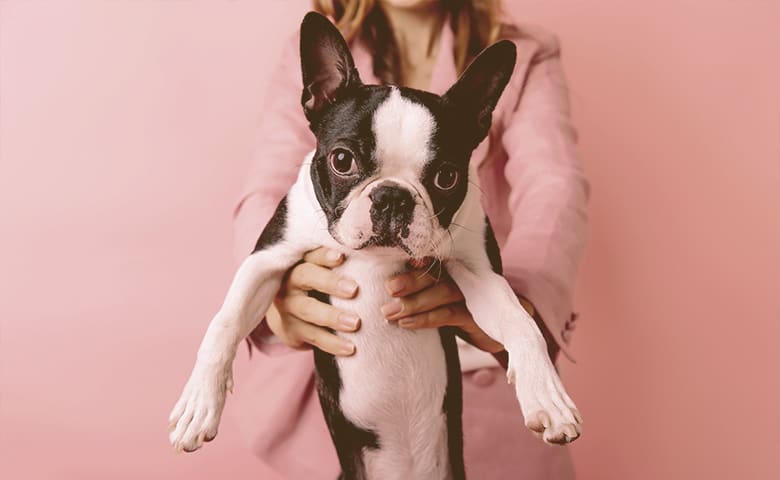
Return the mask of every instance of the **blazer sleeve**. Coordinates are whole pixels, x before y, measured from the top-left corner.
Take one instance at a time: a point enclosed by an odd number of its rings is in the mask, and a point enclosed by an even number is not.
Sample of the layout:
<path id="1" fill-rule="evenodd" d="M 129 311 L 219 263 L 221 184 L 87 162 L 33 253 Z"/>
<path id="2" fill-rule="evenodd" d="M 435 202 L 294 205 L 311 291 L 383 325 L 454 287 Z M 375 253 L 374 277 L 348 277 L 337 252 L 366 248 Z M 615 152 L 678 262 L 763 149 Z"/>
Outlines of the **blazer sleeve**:
<path id="1" fill-rule="evenodd" d="M 254 455 L 284 478 L 305 478 L 315 480 L 336 478 L 340 469 L 335 451 L 319 405 L 313 374 L 313 356 L 311 352 L 294 350 L 277 341 L 263 321 L 251 336 L 252 342 L 261 353 L 260 358 L 249 358 L 249 364 L 238 370 L 236 393 L 231 399 L 231 406 L 240 428 Z M 315 145 L 300 104 L 301 84 L 297 36 L 290 39 L 275 70 L 270 74 L 267 93 L 262 112 L 249 171 L 233 212 L 235 257 L 240 261 L 250 254 L 261 231 L 271 217 L 279 202 L 292 186 L 304 157 Z"/>
<path id="2" fill-rule="evenodd" d="M 302 89 L 297 34 L 283 49 L 281 58 L 274 72 L 270 75 L 266 98 L 261 114 L 260 124 L 256 135 L 252 157 L 242 192 L 233 211 L 235 258 L 240 261 L 250 254 L 262 230 L 273 214 L 279 202 L 292 186 L 305 156 L 315 147 L 315 140 L 310 131 L 300 103 Z"/>
<path id="3" fill-rule="evenodd" d="M 572 312 L 574 284 L 587 237 L 587 203 L 589 188 L 576 148 L 577 135 L 571 121 L 568 91 L 556 40 L 552 47 L 536 53 L 526 70 L 516 105 L 507 110 L 501 141 L 507 154 L 505 176 L 510 187 L 508 206 L 512 216 L 512 225 L 502 251 L 504 274 L 515 291 L 531 301 L 558 345 L 572 359 L 567 347 L 576 316 Z"/>
<path id="4" fill-rule="evenodd" d="M 304 158 L 315 146 L 315 140 L 310 131 L 300 103 L 302 88 L 298 48 L 298 37 L 296 34 L 285 46 L 278 64 L 270 76 L 267 93 L 255 139 L 253 152 L 244 186 L 233 210 L 234 248 L 235 259 L 240 262 L 250 254 L 262 230 L 270 219 L 279 203 L 294 183 Z M 251 342 L 260 352 L 271 355 L 290 353 L 294 350 L 281 343 L 271 333 L 263 321 L 250 336 Z"/>

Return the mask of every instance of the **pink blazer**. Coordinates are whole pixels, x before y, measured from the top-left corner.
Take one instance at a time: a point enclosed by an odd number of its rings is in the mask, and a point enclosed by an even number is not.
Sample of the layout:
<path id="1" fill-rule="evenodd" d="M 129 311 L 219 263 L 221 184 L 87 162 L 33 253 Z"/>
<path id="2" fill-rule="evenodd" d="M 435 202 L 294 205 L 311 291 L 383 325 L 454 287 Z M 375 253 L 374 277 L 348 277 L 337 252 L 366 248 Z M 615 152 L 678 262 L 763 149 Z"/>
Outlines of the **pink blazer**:
<path id="1" fill-rule="evenodd" d="M 494 113 L 490 136 L 473 152 L 472 161 L 477 163 L 485 207 L 500 246 L 505 275 L 515 291 L 532 302 L 563 352 L 571 357 L 568 345 L 576 316 L 572 314 L 573 285 L 586 238 L 588 184 L 575 148 L 576 134 L 570 120 L 568 90 L 561 64 L 557 39 L 541 29 L 523 26 L 521 37 L 514 40 L 517 47 L 517 62 L 514 73 Z M 339 469 L 314 389 L 312 353 L 295 351 L 282 346 L 263 345 L 243 386 L 237 383 L 238 393 L 233 401 L 255 454 L 289 478 L 335 478 Z M 253 161 L 234 214 L 236 256 L 242 259 L 251 252 L 258 235 L 293 182 L 304 157 L 316 145 L 300 107 L 301 82 L 297 35 L 287 46 L 277 69 L 272 74 Z M 457 80 L 457 74 L 452 56 L 453 33 L 445 27 L 428 90 L 441 95 Z M 357 41 L 351 47 L 363 83 L 380 83 L 372 73 L 371 54 Z"/>

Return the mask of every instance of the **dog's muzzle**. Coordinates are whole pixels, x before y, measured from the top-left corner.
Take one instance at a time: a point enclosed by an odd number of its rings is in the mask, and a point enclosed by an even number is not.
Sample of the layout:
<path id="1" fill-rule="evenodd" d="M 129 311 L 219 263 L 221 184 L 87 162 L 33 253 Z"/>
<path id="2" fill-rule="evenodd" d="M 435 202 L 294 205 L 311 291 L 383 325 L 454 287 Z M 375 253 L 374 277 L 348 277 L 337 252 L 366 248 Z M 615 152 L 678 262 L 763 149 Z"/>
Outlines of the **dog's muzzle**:
<path id="1" fill-rule="evenodd" d="M 375 187 L 369 195 L 371 201 L 370 216 L 372 224 L 372 236 L 371 243 L 380 246 L 403 246 L 403 239 L 408 238 L 415 208 L 415 199 L 410 191 L 393 182 L 383 182 Z"/>

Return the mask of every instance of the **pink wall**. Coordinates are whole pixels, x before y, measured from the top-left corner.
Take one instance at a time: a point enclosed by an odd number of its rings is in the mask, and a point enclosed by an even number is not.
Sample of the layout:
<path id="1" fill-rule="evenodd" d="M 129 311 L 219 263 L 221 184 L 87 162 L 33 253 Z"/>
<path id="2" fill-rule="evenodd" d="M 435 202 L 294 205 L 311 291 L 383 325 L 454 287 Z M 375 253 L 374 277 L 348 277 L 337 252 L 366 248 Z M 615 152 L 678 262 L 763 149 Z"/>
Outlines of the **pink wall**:
<path id="1" fill-rule="evenodd" d="M 187 374 L 203 329 L 221 300 L 232 271 L 230 209 L 248 158 L 268 65 L 275 58 L 277 46 L 299 21 L 308 1 L 7 1 L 0 2 L 0 461 L 4 478 L 47 479 L 223 478 L 269 478 L 246 451 L 229 408 L 218 440 L 197 455 L 173 455 L 166 445 L 166 416 Z M 777 0 L 551 1 L 511 1 L 514 16 L 545 25 L 561 35 L 583 153 L 593 188 L 591 241 L 582 273 L 579 303 L 583 317 L 574 344 L 579 363 L 565 366 L 565 377 L 586 418 L 585 436 L 572 448 L 581 479 L 780 478 L 780 440 L 780 296 L 776 295 L 780 261 L 778 84 L 780 80 Z"/>

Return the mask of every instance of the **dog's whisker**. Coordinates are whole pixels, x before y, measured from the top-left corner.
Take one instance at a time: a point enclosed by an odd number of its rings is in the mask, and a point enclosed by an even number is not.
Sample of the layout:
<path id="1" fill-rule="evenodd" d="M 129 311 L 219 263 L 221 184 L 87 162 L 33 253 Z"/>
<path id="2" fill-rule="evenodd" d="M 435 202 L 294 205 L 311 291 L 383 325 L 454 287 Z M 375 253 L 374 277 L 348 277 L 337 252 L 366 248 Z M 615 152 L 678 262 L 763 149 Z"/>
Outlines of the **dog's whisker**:
<path id="1" fill-rule="evenodd" d="M 453 226 L 456 226 L 466 231 L 474 234 L 478 234 L 479 233 L 462 225 L 455 222 L 451 222 L 452 227 Z"/>
<path id="2" fill-rule="evenodd" d="M 479 184 L 469 179 L 468 182 L 474 186 L 484 195 L 485 192 L 484 191 Z"/>
<path id="3" fill-rule="evenodd" d="M 432 269 L 436 263 L 436 260 L 433 260 L 426 270 L 418 279 L 422 278 L 429 274 Z M 438 278 L 437 281 L 438 283 Z"/>
<path id="4" fill-rule="evenodd" d="M 449 227 L 448 227 L 446 231 L 449 234 L 450 238 L 450 242 L 449 246 L 450 248 L 449 257 L 452 257 L 453 253 L 454 243 L 454 239 Z"/>
<path id="5" fill-rule="evenodd" d="M 434 213 L 434 215 L 428 217 L 429 220 L 435 218 L 436 218 L 441 214 L 443 213 L 446 207 L 443 206 L 441 210 L 437 213 Z"/>

